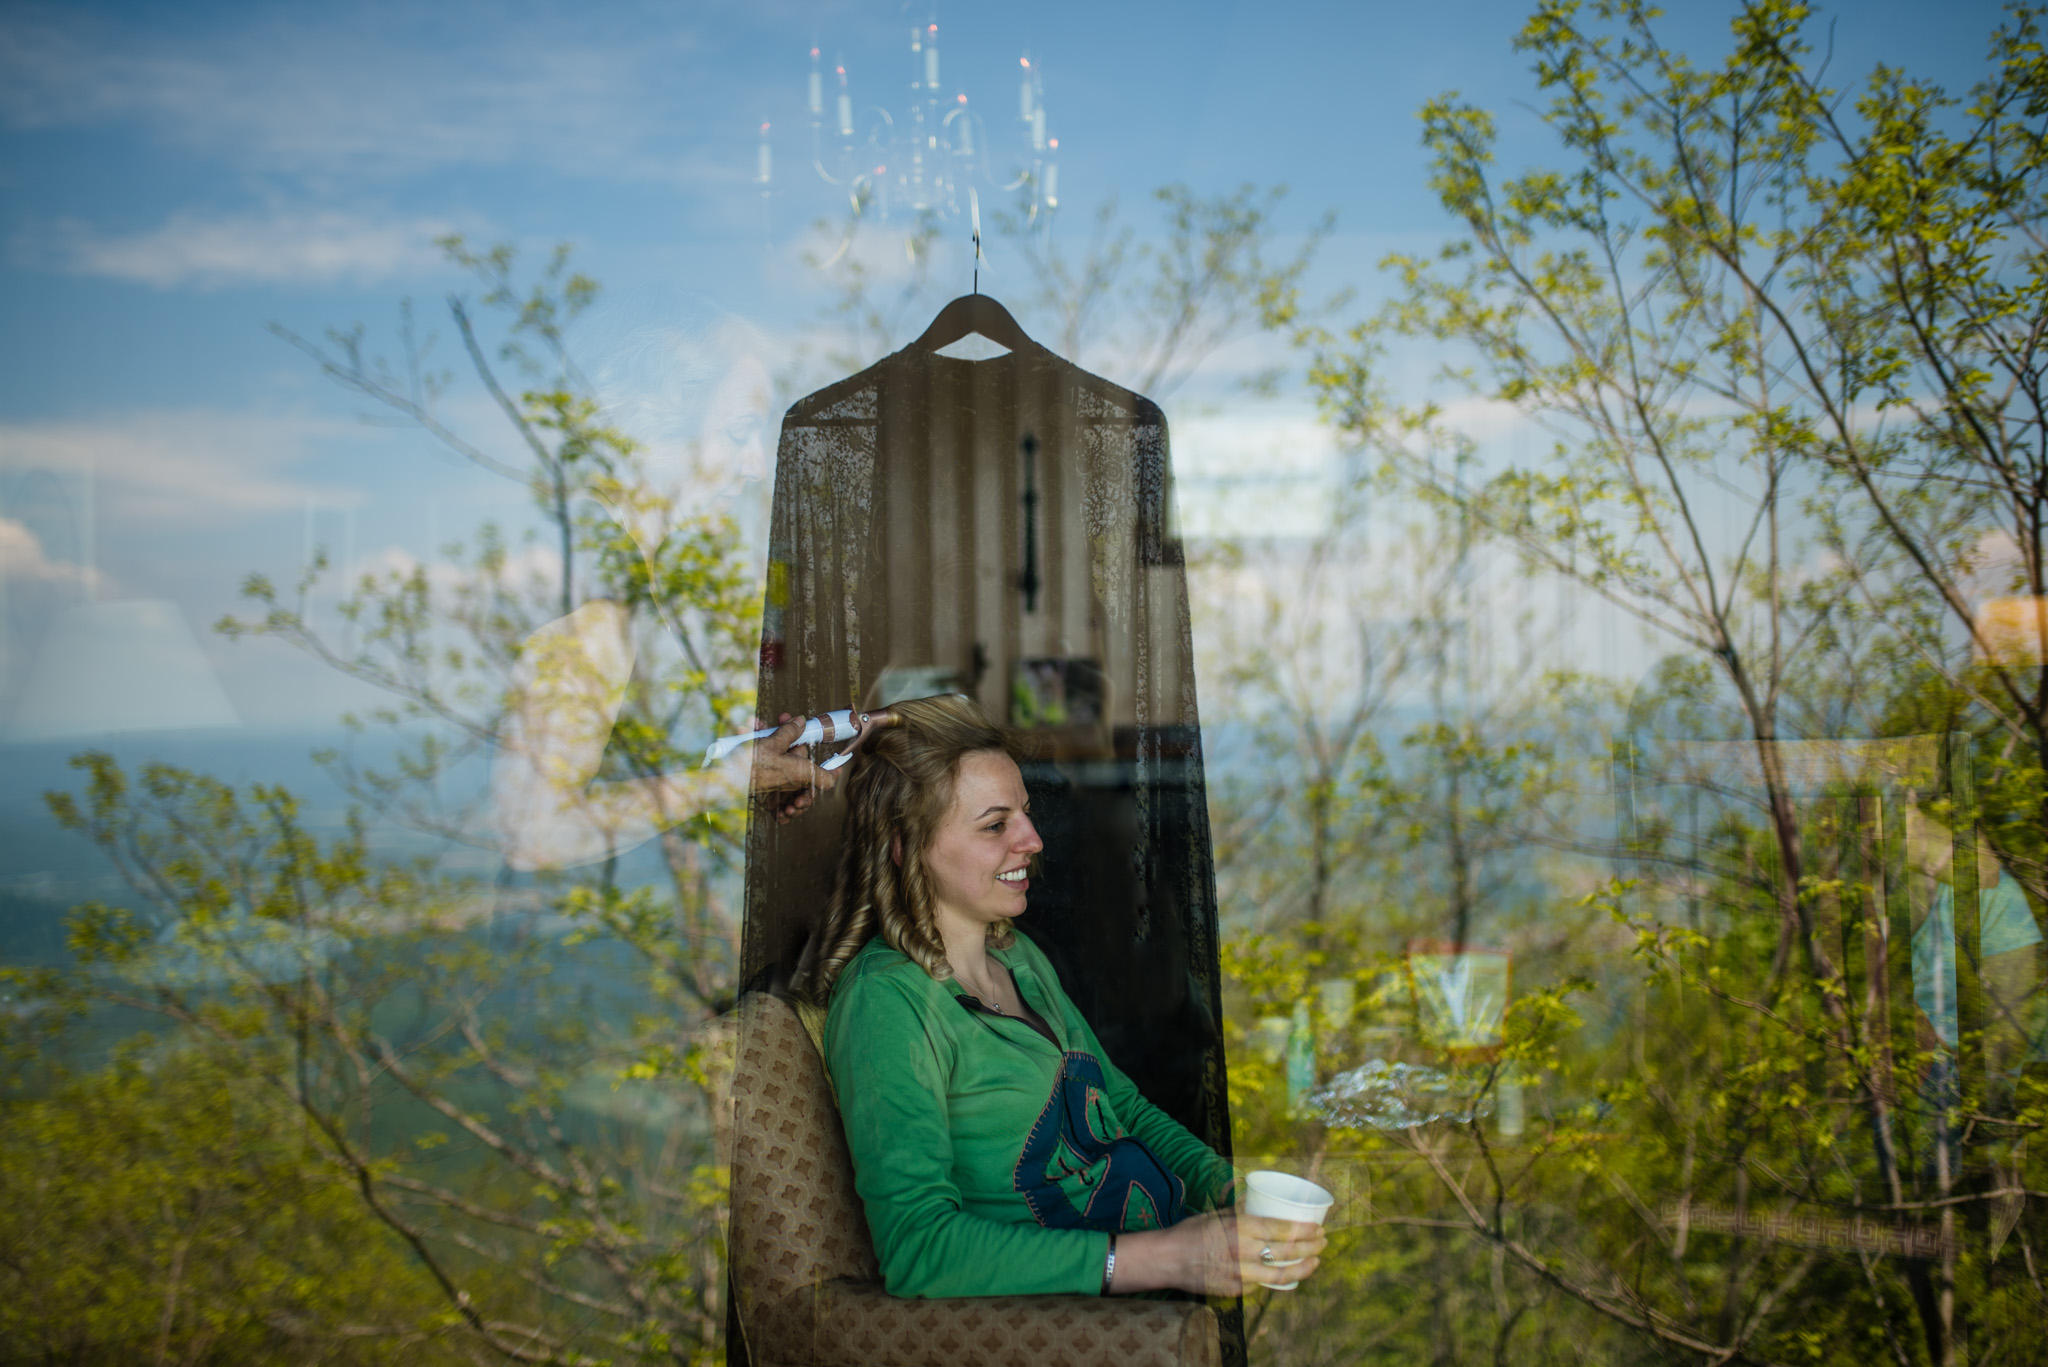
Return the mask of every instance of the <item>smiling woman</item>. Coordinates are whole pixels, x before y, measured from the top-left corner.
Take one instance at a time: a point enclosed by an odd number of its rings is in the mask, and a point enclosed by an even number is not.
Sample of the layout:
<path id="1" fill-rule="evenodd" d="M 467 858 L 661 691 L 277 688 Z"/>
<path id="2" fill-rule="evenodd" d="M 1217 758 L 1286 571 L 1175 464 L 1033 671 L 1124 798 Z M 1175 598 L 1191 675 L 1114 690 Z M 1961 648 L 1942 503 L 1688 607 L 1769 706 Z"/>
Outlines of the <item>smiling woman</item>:
<path id="1" fill-rule="evenodd" d="M 966 698 L 942 697 L 895 704 L 899 725 L 873 734 L 847 785 L 847 825 L 838 878 L 814 960 L 802 967 L 796 986 L 815 1003 L 829 1003 L 824 1049 L 883 1279 L 892 1295 L 926 1297 L 1124 1293 L 1170 1289 L 1226 1295 L 1313 1269 L 1324 1242 L 1316 1227 L 1233 1215 L 1231 1165 L 1145 1097 L 1112 1062 L 1042 952 L 1011 924 L 1027 910 L 1030 863 L 1042 849 L 1013 741 Z M 1310 1260 L 1282 1274 L 1273 1263 L 1299 1257 Z"/>

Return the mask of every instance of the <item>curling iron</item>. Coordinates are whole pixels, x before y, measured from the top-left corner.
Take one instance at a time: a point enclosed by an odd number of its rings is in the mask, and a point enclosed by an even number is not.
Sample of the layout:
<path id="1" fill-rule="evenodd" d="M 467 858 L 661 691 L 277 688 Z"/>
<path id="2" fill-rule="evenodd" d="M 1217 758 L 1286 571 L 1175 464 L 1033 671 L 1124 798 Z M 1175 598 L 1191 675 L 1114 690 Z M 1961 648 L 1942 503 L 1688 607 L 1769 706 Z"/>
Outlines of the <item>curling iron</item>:
<path id="1" fill-rule="evenodd" d="M 857 738 L 871 727 L 883 727 L 895 724 L 898 720 L 895 714 L 886 710 L 867 712 L 842 709 L 819 714 L 809 719 L 789 749 Z M 772 737 L 781 727 L 769 726 L 750 732 L 718 737 L 707 749 L 703 765 L 709 767 L 744 745 Z M 819 768 L 828 771 L 837 769 L 850 761 L 856 751 L 850 748 L 820 763 Z"/>

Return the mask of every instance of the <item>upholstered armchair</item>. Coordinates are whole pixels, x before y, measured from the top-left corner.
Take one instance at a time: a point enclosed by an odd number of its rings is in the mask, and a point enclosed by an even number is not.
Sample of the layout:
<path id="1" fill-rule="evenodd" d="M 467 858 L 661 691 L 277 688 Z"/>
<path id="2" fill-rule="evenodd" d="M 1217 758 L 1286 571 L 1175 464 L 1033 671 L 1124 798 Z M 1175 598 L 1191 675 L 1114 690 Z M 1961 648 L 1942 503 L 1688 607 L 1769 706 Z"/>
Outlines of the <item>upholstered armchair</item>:
<path id="1" fill-rule="evenodd" d="M 963 1362 L 994 1367 L 1218 1367 L 1217 1319 L 1206 1304 L 1076 1296 L 900 1299 L 884 1291 L 835 1103 L 817 1047 L 792 1004 L 763 992 L 743 999 L 733 1092 L 735 1125 L 731 1189 L 730 1265 L 743 1344 L 731 1347 L 729 1361 L 756 1367 L 952 1367 Z"/>

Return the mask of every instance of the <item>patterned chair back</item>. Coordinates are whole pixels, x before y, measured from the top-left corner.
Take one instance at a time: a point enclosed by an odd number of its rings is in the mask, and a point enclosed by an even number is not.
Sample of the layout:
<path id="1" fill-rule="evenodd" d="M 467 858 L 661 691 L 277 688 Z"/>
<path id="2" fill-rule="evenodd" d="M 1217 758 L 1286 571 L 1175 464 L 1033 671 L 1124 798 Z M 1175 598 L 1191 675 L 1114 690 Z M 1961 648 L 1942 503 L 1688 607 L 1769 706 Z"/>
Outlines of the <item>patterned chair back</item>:
<path id="1" fill-rule="evenodd" d="M 888 1296 L 882 1284 L 829 1079 L 812 1036 L 792 1004 L 764 992 L 742 999 L 733 1099 L 734 1141 L 731 1176 L 730 1264 L 743 1346 L 729 1346 L 728 1362 L 756 1367 L 950 1367 L 965 1361 L 998 1367 L 1216 1367 L 1220 1353 L 1217 1318 L 1202 1303 L 1074 1296 L 1004 1297 L 910 1300 Z"/>
<path id="2" fill-rule="evenodd" d="M 873 1281 L 880 1276 L 834 1099 L 820 1055 L 790 1002 L 766 993 L 750 993 L 742 1002 L 733 1098 L 735 1123 L 732 1168 L 730 1254 L 741 1322 L 758 1362 L 783 1361 L 786 1347 L 811 1344 L 815 1288 L 833 1280 Z"/>

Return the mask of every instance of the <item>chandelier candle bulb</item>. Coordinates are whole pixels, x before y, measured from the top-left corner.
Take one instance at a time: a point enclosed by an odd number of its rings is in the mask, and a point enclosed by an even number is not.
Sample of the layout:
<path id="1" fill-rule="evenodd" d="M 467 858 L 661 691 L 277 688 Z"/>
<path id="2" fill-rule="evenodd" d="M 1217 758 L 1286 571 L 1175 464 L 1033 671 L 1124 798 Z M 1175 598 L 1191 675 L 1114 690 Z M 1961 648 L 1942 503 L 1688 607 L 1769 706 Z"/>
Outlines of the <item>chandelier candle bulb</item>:
<path id="1" fill-rule="evenodd" d="M 1043 150 L 1045 146 L 1045 112 L 1042 105 L 1038 105 L 1034 110 L 1032 116 L 1032 132 L 1033 146 L 1035 150 Z"/>
<path id="2" fill-rule="evenodd" d="M 957 148 L 961 155 L 970 157 L 974 155 L 974 145 L 972 125 L 972 117 L 967 107 L 966 95 L 959 95 L 957 115 L 959 122 L 959 132 L 957 140 Z"/>
<path id="3" fill-rule="evenodd" d="M 1034 106 L 1033 87 L 1028 58 L 1020 58 L 1020 62 L 1026 73 L 1020 85 L 1020 118 L 1028 122 L 1033 118 Z"/>
<path id="4" fill-rule="evenodd" d="M 939 84 L 939 55 L 936 37 L 937 26 L 933 24 L 930 29 L 930 39 L 925 48 L 925 82 L 928 90 L 937 91 Z"/>
<path id="5" fill-rule="evenodd" d="M 821 118 L 823 110 L 822 76 L 816 65 L 818 55 L 817 50 L 812 49 L 813 68 L 808 77 L 808 97 L 807 108 L 809 113 L 814 120 Z"/>

